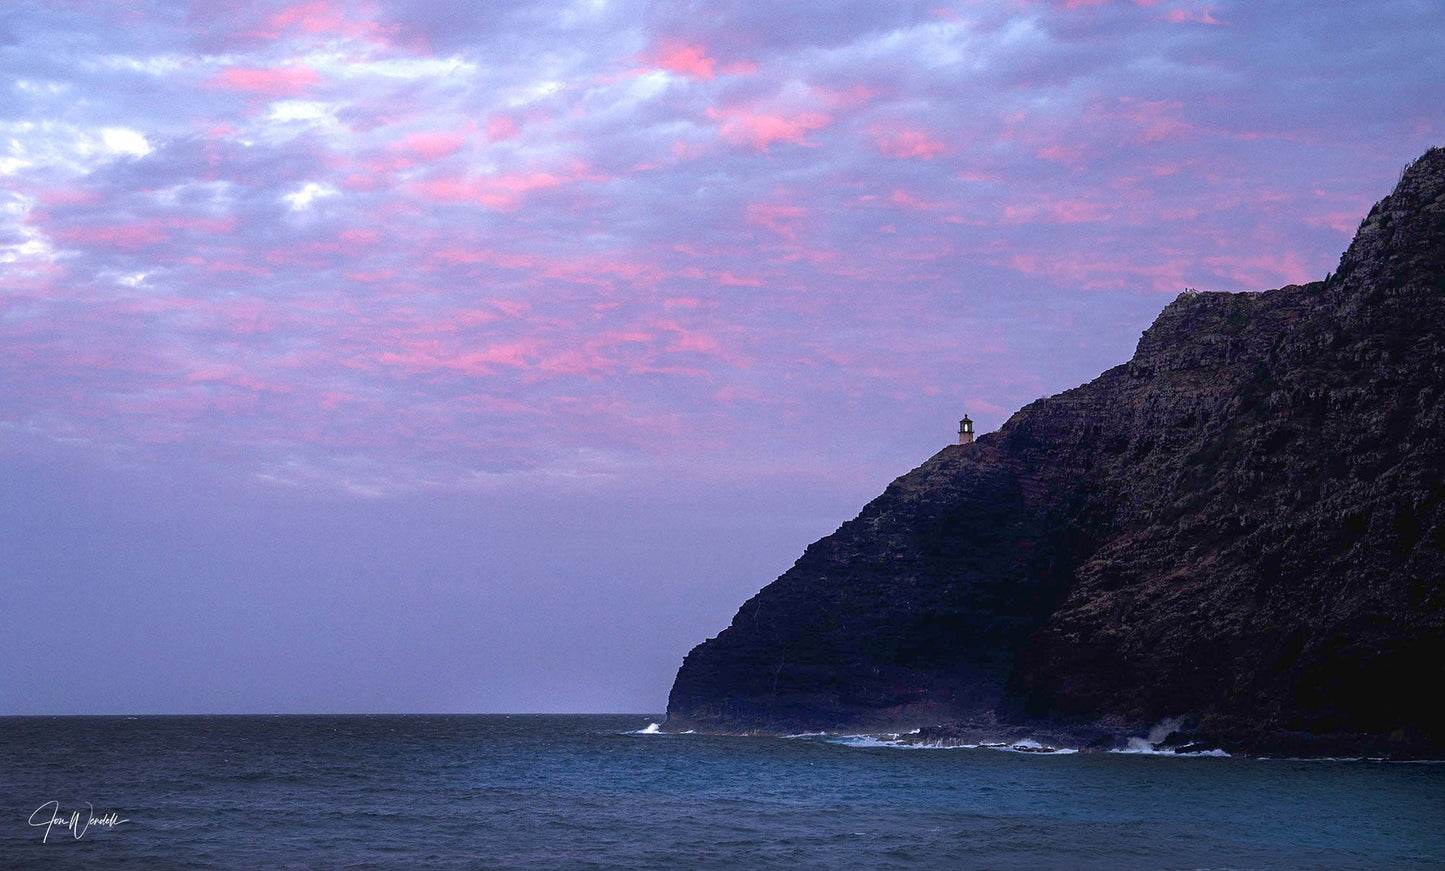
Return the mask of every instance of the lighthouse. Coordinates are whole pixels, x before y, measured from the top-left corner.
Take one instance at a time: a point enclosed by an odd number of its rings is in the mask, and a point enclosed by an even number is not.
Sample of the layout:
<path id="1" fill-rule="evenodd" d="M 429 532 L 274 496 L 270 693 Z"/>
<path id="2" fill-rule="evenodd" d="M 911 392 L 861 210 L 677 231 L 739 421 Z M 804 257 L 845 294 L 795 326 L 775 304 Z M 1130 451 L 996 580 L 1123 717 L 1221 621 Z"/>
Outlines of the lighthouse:
<path id="1" fill-rule="evenodd" d="M 973 422 L 966 414 L 959 423 L 959 445 L 971 444 L 974 439 Z"/>

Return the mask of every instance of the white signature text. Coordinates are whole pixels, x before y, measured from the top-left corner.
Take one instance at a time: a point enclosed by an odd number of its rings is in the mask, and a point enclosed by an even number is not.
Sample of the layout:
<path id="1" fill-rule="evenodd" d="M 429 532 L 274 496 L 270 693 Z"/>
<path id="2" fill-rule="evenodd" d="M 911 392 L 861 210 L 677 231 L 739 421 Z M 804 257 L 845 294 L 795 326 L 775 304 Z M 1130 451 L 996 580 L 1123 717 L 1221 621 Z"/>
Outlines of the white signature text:
<path id="1" fill-rule="evenodd" d="M 79 810 L 72 811 L 68 816 L 61 816 L 59 801 L 51 801 L 43 804 L 32 813 L 28 824 L 33 827 L 44 827 L 45 833 L 42 842 L 46 843 L 53 827 L 57 826 L 70 833 L 75 840 L 80 840 L 92 825 L 109 829 L 130 821 L 127 819 L 120 819 L 117 813 L 113 812 L 96 816 L 93 804 L 87 802 L 88 812 L 83 815 Z"/>

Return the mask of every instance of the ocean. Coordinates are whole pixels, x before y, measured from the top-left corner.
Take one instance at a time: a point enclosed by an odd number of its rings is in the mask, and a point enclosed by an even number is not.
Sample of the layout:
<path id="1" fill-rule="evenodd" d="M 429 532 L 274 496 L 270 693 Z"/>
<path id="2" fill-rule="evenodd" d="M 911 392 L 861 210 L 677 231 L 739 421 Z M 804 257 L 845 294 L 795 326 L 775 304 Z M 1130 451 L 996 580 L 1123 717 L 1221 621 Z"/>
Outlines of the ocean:
<path id="1" fill-rule="evenodd" d="M 658 716 L 233 716 L 0 718 L 0 869 L 729 869 L 1393 869 L 1445 868 L 1445 764 L 1354 761 L 1302 761 L 1130 754 L 1039 754 L 996 749 L 907 749 L 872 740 L 831 736 L 735 737 L 649 733 Z"/>

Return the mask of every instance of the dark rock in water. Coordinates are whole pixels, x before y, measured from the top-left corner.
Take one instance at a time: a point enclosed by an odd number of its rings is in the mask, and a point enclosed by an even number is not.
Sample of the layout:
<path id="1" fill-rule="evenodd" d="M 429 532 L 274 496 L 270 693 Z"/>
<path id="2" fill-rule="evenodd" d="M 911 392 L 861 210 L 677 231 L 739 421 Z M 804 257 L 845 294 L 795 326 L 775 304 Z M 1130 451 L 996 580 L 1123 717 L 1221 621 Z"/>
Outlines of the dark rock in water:
<path id="1" fill-rule="evenodd" d="M 1445 727 L 1436 691 L 1445 683 L 1445 180 L 1445 149 L 1432 149 L 1408 167 L 1395 191 L 1372 209 L 1334 274 L 1325 281 L 1257 293 L 1183 293 L 1144 332 L 1133 359 L 1080 387 L 1030 404 L 974 444 L 950 446 L 896 481 L 837 532 L 811 545 L 791 569 L 744 604 L 727 629 L 688 653 L 671 691 L 666 728 L 737 731 L 886 730 L 942 725 L 1014 739 L 1018 727 L 1106 747 L 1170 717 L 1184 718 L 1174 743 L 1289 755 L 1445 756 Z"/>

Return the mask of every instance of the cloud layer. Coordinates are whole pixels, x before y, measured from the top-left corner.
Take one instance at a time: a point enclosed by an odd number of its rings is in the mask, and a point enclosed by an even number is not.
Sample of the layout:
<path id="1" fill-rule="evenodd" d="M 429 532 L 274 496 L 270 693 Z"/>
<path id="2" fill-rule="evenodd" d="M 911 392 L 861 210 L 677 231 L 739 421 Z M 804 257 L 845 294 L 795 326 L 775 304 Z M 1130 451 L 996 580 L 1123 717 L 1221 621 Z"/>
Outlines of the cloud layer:
<path id="1" fill-rule="evenodd" d="M 9 85 L 0 96 L 0 342 L 0 438 L 64 439 L 143 465 L 179 450 L 253 480 L 381 493 L 420 482 L 448 487 L 521 476 L 594 476 L 680 464 L 802 463 L 830 475 L 828 456 L 859 460 L 856 444 L 945 425 L 965 408 L 990 425 L 1035 394 L 1067 387 L 1121 356 L 1155 310 L 1180 288 L 1258 289 L 1321 277 L 1400 164 L 1439 139 L 1443 13 L 1431 4 L 1212 4 L 1199 0 L 886 4 L 636 3 L 308 3 L 8 3 L 0 59 Z"/>

